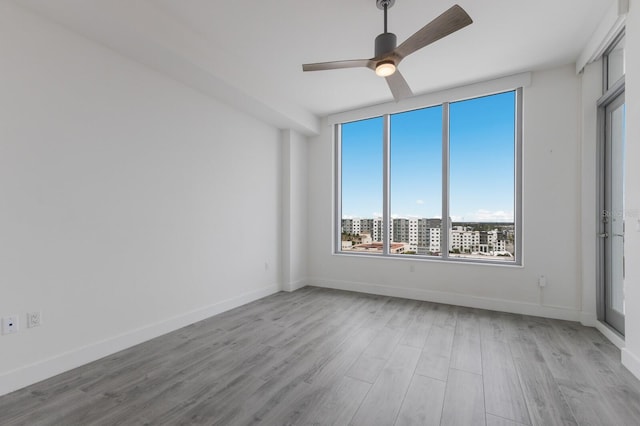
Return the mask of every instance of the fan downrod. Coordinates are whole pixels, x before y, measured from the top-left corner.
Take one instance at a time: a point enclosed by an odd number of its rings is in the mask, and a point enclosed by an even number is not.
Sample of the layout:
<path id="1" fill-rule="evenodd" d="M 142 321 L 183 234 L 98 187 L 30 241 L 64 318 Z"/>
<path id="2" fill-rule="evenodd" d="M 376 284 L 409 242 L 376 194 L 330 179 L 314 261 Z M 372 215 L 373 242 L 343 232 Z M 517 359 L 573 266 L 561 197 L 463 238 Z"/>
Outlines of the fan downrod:
<path id="1" fill-rule="evenodd" d="M 384 32 L 376 37 L 375 42 L 375 57 L 379 58 L 393 51 L 397 45 L 397 39 L 395 34 L 387 31 L 387 10 L 395 4 L 395 0 L 376 0 L 376 6 L 384 11 Z"/>
<path id="2" fill-rule="evenodd" d="M 378 9 L 383 10 L 384 10 L 386 4 L 386 8 L 389 9 L 395 4 L 395 0 L 376 0 L 376 5 Z"/>

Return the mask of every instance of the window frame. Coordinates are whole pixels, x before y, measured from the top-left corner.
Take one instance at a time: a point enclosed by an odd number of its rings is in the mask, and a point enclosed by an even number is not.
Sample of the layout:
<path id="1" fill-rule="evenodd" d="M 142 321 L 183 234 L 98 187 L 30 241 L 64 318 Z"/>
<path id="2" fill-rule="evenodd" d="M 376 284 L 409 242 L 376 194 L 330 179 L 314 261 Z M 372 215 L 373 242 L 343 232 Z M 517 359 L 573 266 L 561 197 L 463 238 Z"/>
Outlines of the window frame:
<path id="1" fill-rule="evenodd" d="M 333 254 L 344 256 L 360 256 L 392 259 L 496 265 L 509 267 L 516 266 L 523 266 L 523 216 L 522 211 L 523 199 L 522 195 L 523 181 L 523 85 L 513 88 L 492 91 L 488 93 L 417 106 L 401 110 L 390 108 L 385 112 L 362 116 L 348 120 L 333 122 L 334 176 L 334 187 Z M 463 258 L 450 256 L 448 248 L 450 239 L 449 232 L 442 232 L 451 226 L 449 213 L 450 185 L 450 172 L 449 153 L 450 139 L 449 122 L 450 114 L 449 107 L 451 103 L 455 102 L 475 99 L 507 92 L 515 92 L 514 179 L 514 203 L 515 259 L 509 260 Z M 391 216 L 390 189 L 390 160 L 391 146 L 390 129 L 391 115 L 398 113 L 427 108 L 442 106 L 442 216 L 440 234 L 440 256 L 419 255 L 403 256 L 390 253 L 391 242 L 389 236 Z M 342 250 L 342 125 L 378 117 L 383 117 L 383 136 L 382 140 L 383 168 L 382 196 L 383 202 L 382 216 L 383 252 L 379 253 L 346 252 Z"/>
<path id="2" fill-rule="evenodd" d="M 610 66 L 610 55 L 621 41 L 626 37 L 626 28 L 623 28 L 613 39 L 607 47 L 602 55 L 602 94 L 603 96 L 609 92 L 615 91 L 620 84 L 624 85 L 625 74 L 623 73 L 621 77 L 615 82 L 609 82 Z"/>
<path id="3" fill-rule="evenodd" d="M 597 140 L 596 169 L 597 173 L 596 196 L 597 201 L 595 215 L 597 219 L 595 232 L 596 248 L 596 311 L 598 320 L 617 333 L 624 334 L 624 323 L 616 328 L 607 321 L 607 270 L 605 266 L 606 249 L 605 251 L 606 240 L 600 236 L 607 231 L 605 224 L 602 220 L 602 215 L 605 210 L 606 188 L 605 182 L 606 178 L 605 162 L 607 139 L 607 129 L 606 108 L 621 96 L 625 96 L 626 84 L 626 73 L 622 75 L 616 82 L 610 85 L 609 78 L 610 67 L 609 55 L 626 35 L 626 29 L 624 26 L 602 53 L 602 96 L 597 100 L 596 105 L 598 109 L 597 116 Z M 615 317 L 612 322 L 616 322 Z"/>

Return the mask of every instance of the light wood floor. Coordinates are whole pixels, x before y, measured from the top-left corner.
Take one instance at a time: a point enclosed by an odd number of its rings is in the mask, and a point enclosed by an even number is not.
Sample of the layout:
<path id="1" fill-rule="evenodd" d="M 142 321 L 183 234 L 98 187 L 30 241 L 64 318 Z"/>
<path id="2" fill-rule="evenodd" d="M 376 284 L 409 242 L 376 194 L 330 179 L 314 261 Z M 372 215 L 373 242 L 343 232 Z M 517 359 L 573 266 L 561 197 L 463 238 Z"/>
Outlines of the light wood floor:
<path id="1" fill-rule="evenodd" d="M 306 287 L 293 293 L 280 293 L 211 318 L 0 398 L 0 425 L 32 425 L 199 424 L 214 425 L 428 425 L 640 425 L 640 383 L 619 363 L 620 352 L 594 329 L 573 323 L 386 297 Z"/>

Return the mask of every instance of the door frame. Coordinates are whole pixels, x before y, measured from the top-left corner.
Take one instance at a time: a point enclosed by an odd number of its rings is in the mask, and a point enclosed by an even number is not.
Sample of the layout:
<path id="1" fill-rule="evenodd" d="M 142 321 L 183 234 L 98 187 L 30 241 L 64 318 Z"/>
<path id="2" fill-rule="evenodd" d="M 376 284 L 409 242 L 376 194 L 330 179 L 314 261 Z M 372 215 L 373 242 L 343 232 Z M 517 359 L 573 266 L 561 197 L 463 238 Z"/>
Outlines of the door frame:
<path id="1" fill-rule="evenodd" d="M 607 173 L 606 161 L 609 161 L 607 140 L 609 129 L 607 125 L 607 108 L 625 94 L 625 80 L 624 76 L 613 85 L 597 102 L 598 113 L 597 117 L 598 135 L 598 145 L 596 158 L 597 182 L 597 227 L 596 231 L 597 245 L 597 261 L 596 268 L 597 280 L 596 297 L 597 301 L 596 306 L 597 319 L 617 333 L 624 337 L 624 321 L 617 328 L 607 321 L 607 279 L 608 271 L 606 267 L 606 250 L 607 238 L 599 237 L 603 234 L 608 232 L 606 224 L 602 219 L 606 211 L 608 192 L 605 185 L 609 180 Z"/>

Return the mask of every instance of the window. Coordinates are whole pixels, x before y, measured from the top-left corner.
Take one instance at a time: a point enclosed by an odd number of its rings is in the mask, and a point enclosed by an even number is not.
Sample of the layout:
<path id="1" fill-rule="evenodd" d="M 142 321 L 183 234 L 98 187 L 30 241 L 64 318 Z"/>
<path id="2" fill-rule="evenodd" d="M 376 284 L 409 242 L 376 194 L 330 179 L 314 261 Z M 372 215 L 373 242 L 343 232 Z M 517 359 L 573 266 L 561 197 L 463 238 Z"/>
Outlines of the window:
<path id="1" fill-rule="evenodd" d="M 336 226 L 339 237 L 335 252 L 347 254 L 374 254 L 384 256 L 430 258 L 449 260 L 520 264 L 520 199 L 521 107 L 522 89 L 336 125 Z"/>
<path id="2" fill-rule="evenodd" d="M 378 117 L 342 125 L 341 150 L 341 193 L 343 193 L 341 231 L 341 246 L 339 250 L 379 254 L 383 254 L 382 240 L 383 236 L 382 215 L 383 204 L 382 193 L 383 173 L 380 166 L 383 160 L 383 117 Z"/>
<path id="3" fill-rule="evenodd" d="M 390 118 L 390 138 L 393 142 L 390 146 L 390 202 L 393 231 L 392 243 L 396 244 L 409 243 L 402 255 L 439 255 L 439 247 L 432 251 L 428 242 L 430 228 L 440 228 L 440 219 L 442 200 L 442 186 L 441 182 L 442 170 L 442 105 L 393 115 Z"/>
<path id="4" fill-rule="evenodd" d="M 620 34 L 609 49 L 605 53 L 603 58 L 604 70 L 604 82 L 603 87 L 605 91 L 613 88 L 625 75 L 625 53 L 626 39 L 624 33 Z"/>
<path id="5" fill-rule="evenodd" d="M 455 257 L 474 257 L 473 253 L 481 251 L 483 258 L 488 254 L 514 259 L 515 251 L 514 241 L 507 238 L 505 250 L 499 250 L 493 243 L 496 234 L 514 230 L 515 192 L 515 128 L 516 124 L 515 91 L 452 103 L 449 112 L 449 216 L 452 221 L 453 232 L 463 226 L 465 230 L 462 238 L 468 241 L 460 248 L 460 253 L 455 253 Z M 489 247 L 480 248 L 480 240 L 484 240 Z"/>

